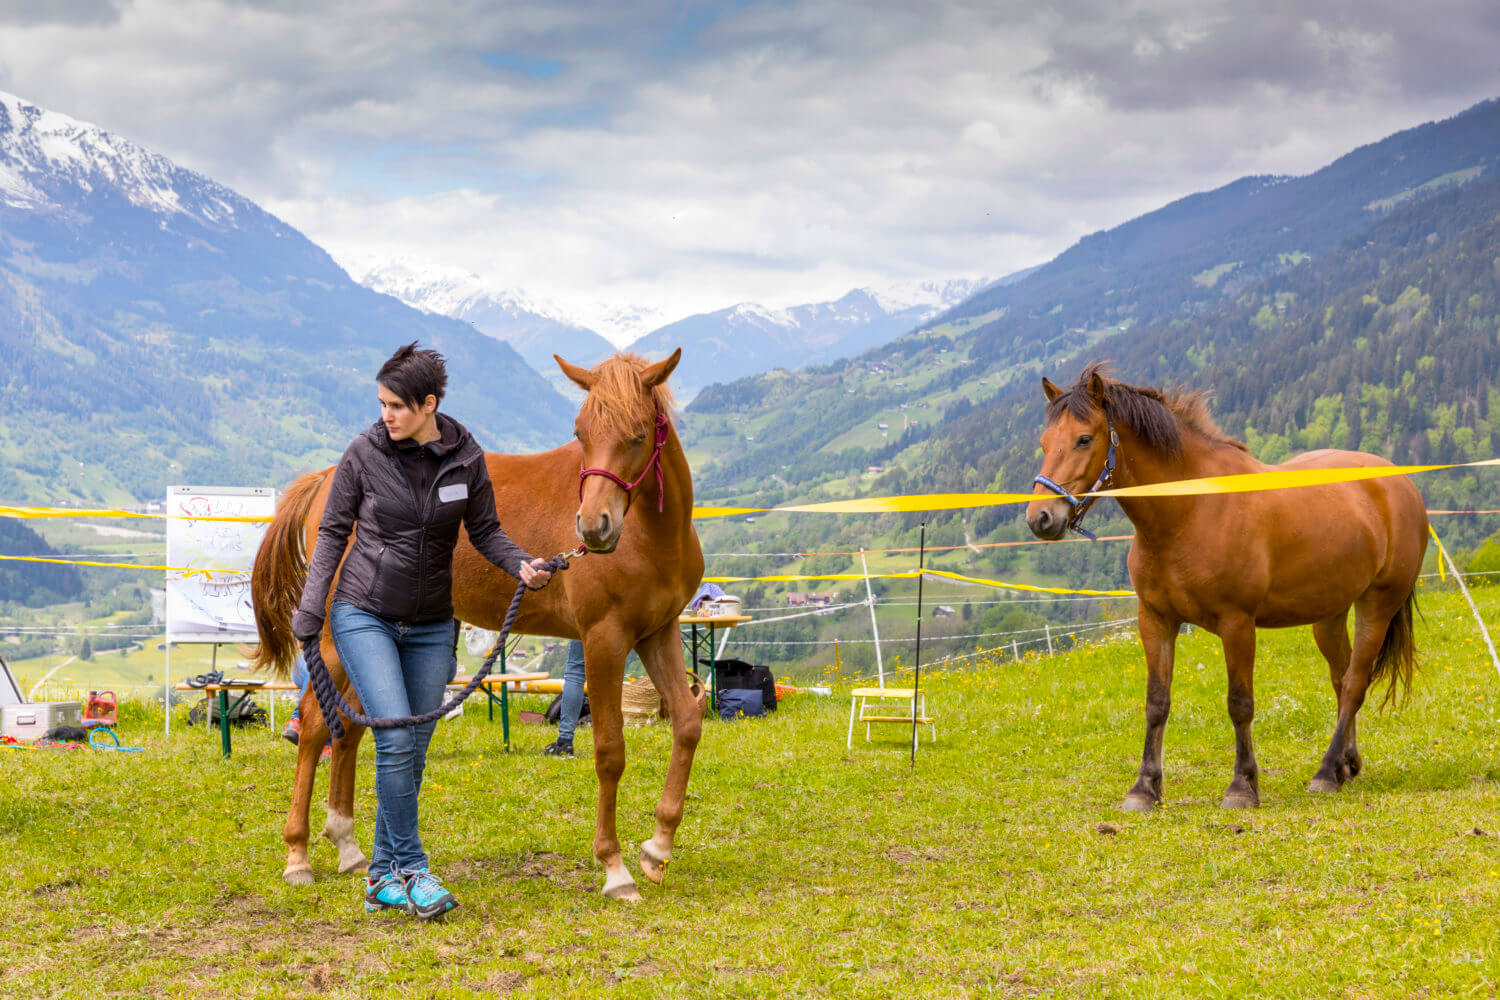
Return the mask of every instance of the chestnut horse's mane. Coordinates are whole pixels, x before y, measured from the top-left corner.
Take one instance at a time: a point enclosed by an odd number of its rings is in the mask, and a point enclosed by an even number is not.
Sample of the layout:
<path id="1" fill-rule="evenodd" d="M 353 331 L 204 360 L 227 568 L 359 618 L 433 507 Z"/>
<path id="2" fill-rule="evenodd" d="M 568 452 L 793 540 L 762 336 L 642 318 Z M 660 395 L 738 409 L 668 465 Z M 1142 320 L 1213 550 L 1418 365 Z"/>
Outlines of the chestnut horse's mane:
<path id="1" fill-rule="evenodd" d="M 1181 429 L 1185 427 L 1212 441 L 1249 451 L 1244 443 L 1228 436 L 1220 429 L 1209 412 L 1204 391 L 1173 387 L 1163 390 L 1126 384 L 1114 378 L 1109 371 L 1108 362 L 1096 362 L 1085 367 L 1073 384 L 1051 401 L 1046 409 L 1049 423 L 1065 410 L 1077 419 L 1085 420 L 1093 415 L 1096 405 L 1090 391 L 1091 379 L 1097 374 L 1104 384 L 1104 409 L 1107 415 L 1128 427 L 1148 446 L 1173 457 L 1181 452 Z"/>
<path id="2" fill-rule="evenodd" d="M 652 362 L 638 354 L 629 352 L 620 352 L 602 361 L 589 372 L 594 380 L 579 413 L 604 431 L 615 431 L 627 435 L 643 435 L 652 431 L 657 410 L 670 417 L 676 402 L 666 384 L 659 384 L 652 389 L 653 407 L 646 403 L 644 388 L 640 372 Z"/>

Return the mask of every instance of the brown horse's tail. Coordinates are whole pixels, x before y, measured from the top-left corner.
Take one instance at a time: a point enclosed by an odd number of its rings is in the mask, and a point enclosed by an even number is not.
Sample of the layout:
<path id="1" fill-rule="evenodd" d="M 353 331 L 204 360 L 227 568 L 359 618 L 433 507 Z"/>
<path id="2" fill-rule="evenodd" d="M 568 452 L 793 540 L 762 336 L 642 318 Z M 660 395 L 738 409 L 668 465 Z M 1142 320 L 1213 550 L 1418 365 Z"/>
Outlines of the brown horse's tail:
<path id="1" fill-rule="evenodd" d="M 270 669 L 276 676 L 284 679 L 289 676 L 298 648 L 291 630 L 291 620 L 301 598 L 307 567 L 304 539 L 305 521 L 321 486 L 331 469 L 305 475 L 296 480 L 283 496 L 258 550 L 252 574 L 251 590 L 253 609 L 260 640 L 258 649 L 251 662 L 254 670 Z"/>
<path id="2" fill-rule="evenodd" d="M 1415 586 L 1401 608 L 1391 620 L 1371 673 L 1371 684 L 1382 678 L 1388 678 L 1388 686 L 1381 707 L 1395 701 L 1398 707 L 1409 697 L 1415 665 L 1414 619 L 1417 609 Z"/>

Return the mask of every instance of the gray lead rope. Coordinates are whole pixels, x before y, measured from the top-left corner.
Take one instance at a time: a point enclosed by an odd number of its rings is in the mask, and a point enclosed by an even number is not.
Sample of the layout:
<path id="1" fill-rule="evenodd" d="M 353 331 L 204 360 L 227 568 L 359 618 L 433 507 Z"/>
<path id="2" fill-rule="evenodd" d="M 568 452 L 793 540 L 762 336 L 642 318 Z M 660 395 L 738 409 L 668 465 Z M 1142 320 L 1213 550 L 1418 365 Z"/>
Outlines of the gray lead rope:
<path id="1" fill-rule="evenodd" d="M 330 732 L 336 740 L 345 737 L 345 727 L 341 714 L 357 725 L 374 729 L 387 729 L 417 726 L 443 717 L 458 707 L 483 683 L 508 638 L 519 611 L 523 596 L 529 588 L 520 583 L 511 601 L 501 629 L 499 638 L 480 669 L 459 693 L 439 707 L 422 715 L 390 718 L 371 718 L 353 709 L 334 683 L 321 654 L 319 636 L 303 642 L 303 652 L 311 683 L 322 714 Z M 568 568 L 570 557 L 583 553 L 575 552 L 555 556 L 544 565 L 552 573 Z"/>

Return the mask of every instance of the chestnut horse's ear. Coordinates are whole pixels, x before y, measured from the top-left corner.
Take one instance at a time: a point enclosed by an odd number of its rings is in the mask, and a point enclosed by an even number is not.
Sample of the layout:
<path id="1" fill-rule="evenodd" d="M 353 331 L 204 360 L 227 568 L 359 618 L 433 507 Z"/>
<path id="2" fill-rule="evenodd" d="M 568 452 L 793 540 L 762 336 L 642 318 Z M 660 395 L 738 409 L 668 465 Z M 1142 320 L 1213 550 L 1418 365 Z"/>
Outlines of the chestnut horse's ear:
<path id="1" fill-rule="evenodd" d="M 565 360 L 555 353 L 553 357 L 563 374 L 586 392 L 590 391 L 594 383 L 594 379 L 590 371 L 570 363 Z"/>
<path id="2" fill-rule="evenodd" d="M 1094 402 L 1102 407 L 1106 396 L 1106 389 L 1103 377 L 1096 372 L 1091 375 L 1088 387 L 1089 396 Z"/>
<path id="3" fill-rule="evenodd" d="M 646 388 L 651 389 L 666 382 L 666 381 L 681 359 L 682 350 L 679 346 L 668 358 L 642 369 L 640 376 Z"/>
<path id="4" fill-rule="evenodd" d="M 1055 386 L 1045 375 L 1042 379 L 1042 387 L 1045 395 L 1049 403 L 1062 394 L 1062 391 Z"/>

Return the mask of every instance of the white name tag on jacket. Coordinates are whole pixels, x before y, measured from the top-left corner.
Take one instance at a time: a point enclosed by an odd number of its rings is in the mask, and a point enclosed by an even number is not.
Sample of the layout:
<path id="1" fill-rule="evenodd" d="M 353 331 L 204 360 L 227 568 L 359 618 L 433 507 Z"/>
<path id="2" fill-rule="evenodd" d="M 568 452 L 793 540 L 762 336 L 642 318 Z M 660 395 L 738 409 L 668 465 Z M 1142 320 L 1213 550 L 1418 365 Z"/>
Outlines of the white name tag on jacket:
<path id="1" fill-rule="evenodd" d="M 438 491 L 438 497 L 441 503 L 445 503 L 468 498 L 467 483 L 458 483 L 440 487 Z"/>

